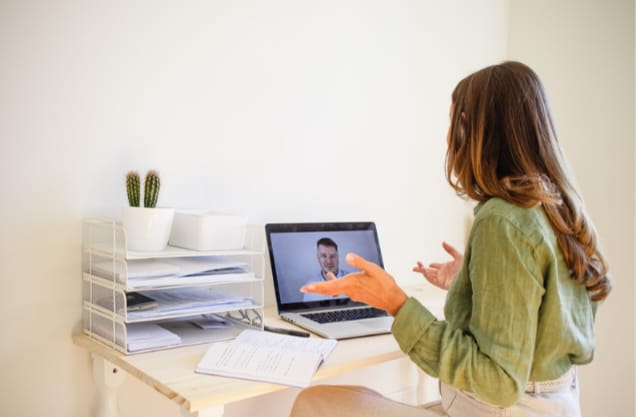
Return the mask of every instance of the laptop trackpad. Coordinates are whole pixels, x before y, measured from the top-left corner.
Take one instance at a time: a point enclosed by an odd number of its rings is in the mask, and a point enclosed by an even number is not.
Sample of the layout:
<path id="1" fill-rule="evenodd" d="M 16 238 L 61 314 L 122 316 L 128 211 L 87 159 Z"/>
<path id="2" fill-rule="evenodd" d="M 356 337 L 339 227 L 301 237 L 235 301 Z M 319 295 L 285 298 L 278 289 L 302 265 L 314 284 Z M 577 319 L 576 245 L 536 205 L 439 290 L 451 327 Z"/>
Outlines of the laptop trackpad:
<path id="1" fill-rule="evenodd" d="M 374 329 L 380 329 L 385 328 L 390 329 L 391 325 L 391 319 L 389 318 L 384 318 L 386 319 L 374 320 L 363 320 L 359 321 L 359 324 L 363 325 L 363 326 Z"/>

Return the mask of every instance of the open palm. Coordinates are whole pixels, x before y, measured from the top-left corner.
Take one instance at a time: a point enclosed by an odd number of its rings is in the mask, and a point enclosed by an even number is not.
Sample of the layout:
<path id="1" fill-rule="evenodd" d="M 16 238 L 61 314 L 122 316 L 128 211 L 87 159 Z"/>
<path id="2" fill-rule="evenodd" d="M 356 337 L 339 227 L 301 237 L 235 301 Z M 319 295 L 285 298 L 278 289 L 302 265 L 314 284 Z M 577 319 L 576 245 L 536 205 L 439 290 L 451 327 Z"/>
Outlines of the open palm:
<path id="1" fill-rule="evenodd" d="M 445 251 L 451 255 L 452 260 L 444 263 L 431 263 L 427 268 L 419 260 L 413 268 L 413 271 L 421 273 L 430 283 L 442 289 L 448 289 L 460 268 L 463 261 L 463 254 L 451 245 L 445 242 L 441 242 Z"/>

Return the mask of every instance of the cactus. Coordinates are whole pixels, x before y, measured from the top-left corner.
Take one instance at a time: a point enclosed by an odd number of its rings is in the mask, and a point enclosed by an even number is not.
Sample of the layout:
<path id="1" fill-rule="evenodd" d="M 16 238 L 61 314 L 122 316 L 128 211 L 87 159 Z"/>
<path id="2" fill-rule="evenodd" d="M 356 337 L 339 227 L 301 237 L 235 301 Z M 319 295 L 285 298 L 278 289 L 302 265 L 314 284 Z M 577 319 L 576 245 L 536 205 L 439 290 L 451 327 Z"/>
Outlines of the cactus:
<path id="1" fill-rule="evenodd" d="M 139 207 L 140 203 L 140 178 L 139 174 L 135 171 L 129 171 L 126 176 L 126 187 L 129 204 L 132 207 Z"/>
<path id="2" fill-rule="evenodd" d="M 156 207 L 160 185 L 160 180 L 158 172 L 155 170 L 151 170 L 146 174 L 144 186 L 144 207 L 151 208 Z M 140 177 L 137 171 L 129 171 L 126 176 L 126 186 L 128 199 L 130 207 L 140 207 L 141 192 Z"/>
<path id="3" fill-rule="evenodd" d="M 151 208 L 156 207 L 157 200 L 160 187 L 160 180 L 158 172 L 154 170 L 150 170 L 146 175 L 144 187 L 144 207 Z"/>

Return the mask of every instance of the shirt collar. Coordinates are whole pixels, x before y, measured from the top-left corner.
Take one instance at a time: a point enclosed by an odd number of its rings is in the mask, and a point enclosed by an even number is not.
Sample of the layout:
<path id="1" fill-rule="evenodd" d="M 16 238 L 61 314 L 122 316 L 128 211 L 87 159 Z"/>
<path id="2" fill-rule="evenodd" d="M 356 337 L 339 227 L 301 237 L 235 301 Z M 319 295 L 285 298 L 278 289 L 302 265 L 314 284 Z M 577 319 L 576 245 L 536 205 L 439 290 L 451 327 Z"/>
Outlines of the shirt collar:
<path id="1" fill-rule="evenodd" d="M 473 212 L 476 216 L 479 211 L 488 200 L 484 200 L 486 201 L 477 202 L 479 203 L 474 207 Z"/>

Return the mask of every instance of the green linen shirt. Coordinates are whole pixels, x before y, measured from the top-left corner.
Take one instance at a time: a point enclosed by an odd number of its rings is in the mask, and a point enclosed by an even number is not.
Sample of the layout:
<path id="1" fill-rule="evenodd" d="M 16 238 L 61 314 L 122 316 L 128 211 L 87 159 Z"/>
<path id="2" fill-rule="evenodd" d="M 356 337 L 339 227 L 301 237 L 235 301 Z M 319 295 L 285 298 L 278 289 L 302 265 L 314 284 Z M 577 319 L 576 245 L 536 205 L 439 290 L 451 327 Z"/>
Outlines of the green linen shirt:
<path id="1" fill-rule="evenodd" d="M 514 404 L 524 391 L 528 381 L 544 381 L 558 378 L 574 364 L 585 364 L 592 360 L 594 348 L 593 324 L 596 308 L 584 286 L 577 284 L 571 277 L 550 222 L 541 206 L 527 209 L 516 206 L 498 198 L 492 198 L 475 207 L 475 219 L 464 255 L 463 264 L 448 291 L 444 310 L 445 320 L 439 320 L 413 297 L 408 300 L 395 317 L 392 331 L 402 350 L 427 373 L 456 388 L 473 393 L 483 401 L 505 407 Z"/>

